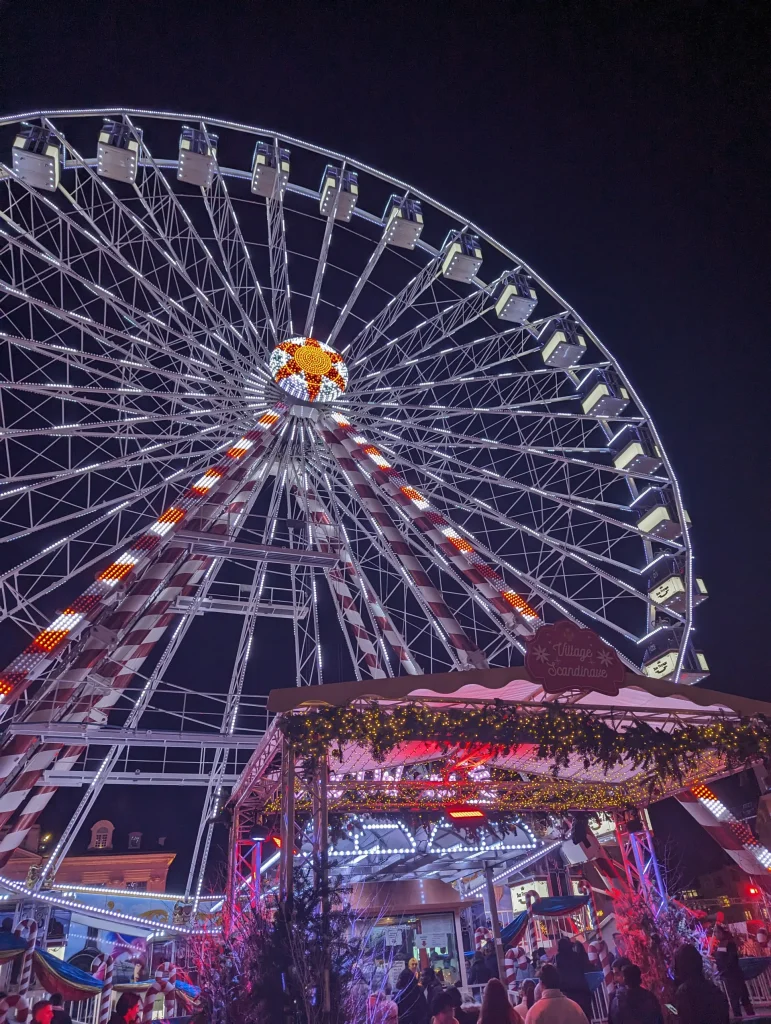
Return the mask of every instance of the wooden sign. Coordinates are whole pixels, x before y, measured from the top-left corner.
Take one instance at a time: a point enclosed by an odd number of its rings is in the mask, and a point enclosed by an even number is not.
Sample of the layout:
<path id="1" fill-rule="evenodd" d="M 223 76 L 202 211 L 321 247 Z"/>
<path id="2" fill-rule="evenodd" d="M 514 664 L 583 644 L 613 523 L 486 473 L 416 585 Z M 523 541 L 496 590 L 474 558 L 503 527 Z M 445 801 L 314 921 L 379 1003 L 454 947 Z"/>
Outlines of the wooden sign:
<path id="1" fill-rule="evenodd" d="M 542 625 L 528 642 L 525 658 L 525 665 L 533 680 L 541 684 L 547 693 L 557 694 L 572 690 L 595 691 L 611 696 L 616 696 L 625 679 L 626 670 L 616 652 L 610 647 L 592 630 L 581 628 L 568 620 L 562 620 L 557 623 Z"/>

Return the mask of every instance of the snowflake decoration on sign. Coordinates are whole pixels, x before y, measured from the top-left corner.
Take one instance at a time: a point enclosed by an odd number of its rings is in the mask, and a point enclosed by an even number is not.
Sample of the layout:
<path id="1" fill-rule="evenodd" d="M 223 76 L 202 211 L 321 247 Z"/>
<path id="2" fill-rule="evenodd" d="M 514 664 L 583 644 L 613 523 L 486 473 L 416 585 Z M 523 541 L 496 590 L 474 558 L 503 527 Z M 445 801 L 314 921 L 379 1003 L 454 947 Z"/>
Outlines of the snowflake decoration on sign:
<path id="1" fill-rule="evenodd" d="M 294 337 L 278 345 L 270 355 L 269 368 L 274 380 L 282 389 L 295 398 L 311 402 L 335 401 L 345 391 L 348 381 L 348 371 L 342 356 L 329 345 L 312 338 Z"/>
<path id="2" fill-rule="evenodd" d="M 608 667 L 612 663 L 614 659 L 612 651 L 605 649 L 607 650 L 601 650 L 598 654 L 598 659 L 603 667 Z"/>
<path id="3" fill-rule="evenodd" d="M 550 661 L 548 650 L 542 646 L 537 646 L 533 648 L 533 656 L 540 662 L 548 664 Z"/>

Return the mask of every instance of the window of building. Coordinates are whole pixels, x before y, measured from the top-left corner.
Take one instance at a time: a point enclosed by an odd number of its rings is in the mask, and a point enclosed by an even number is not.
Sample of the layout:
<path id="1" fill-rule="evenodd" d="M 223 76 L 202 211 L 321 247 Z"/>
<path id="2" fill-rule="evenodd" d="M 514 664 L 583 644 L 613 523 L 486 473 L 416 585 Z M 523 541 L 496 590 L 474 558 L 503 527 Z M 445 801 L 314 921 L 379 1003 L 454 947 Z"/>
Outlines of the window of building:
<path id="1" fill-rule="evenodd" d="M 127 881 L 126 886 L 127 890 L 143 891 L 147 891 L 147 880 L 141 881 Z"/>
<path id="2" fill-rule="evenodd" d="M 101 820 L 91 826 L 91 839 L 89 845 L 89 849 L 98 850 L 112 849 L 113 843 L 113 835 L 114 827 L 113 823 L 107 820 Z"/>
<path id="3" fill-rule="evenodd" d="M 129 834 L 128 845 L 129 850 L 137 850 L 141 848 L 142 832 L 133 832 Z"/>

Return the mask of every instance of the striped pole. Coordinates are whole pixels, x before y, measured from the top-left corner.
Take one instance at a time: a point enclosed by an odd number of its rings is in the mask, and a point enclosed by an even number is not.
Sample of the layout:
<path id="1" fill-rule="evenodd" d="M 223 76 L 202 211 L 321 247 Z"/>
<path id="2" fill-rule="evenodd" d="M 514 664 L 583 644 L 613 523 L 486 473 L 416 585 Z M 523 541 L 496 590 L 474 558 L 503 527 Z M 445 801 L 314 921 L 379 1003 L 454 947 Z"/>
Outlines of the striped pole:
<path id="1" fill-rule="evenodd" d="M 98 1024 L 107 1024 L 111 1014 L 111 1006 L 113 987 L 114 958 L 110 955 L 99 953 L 92 962 L 92 972 L 95 976 L 99 967 L 104 965 L 103 984 L 99 999 L 99 1005 Z"/>
<path id="2" fill-rule="evenodd" d="M 599 966 L 603 974 L 603 982 L 606 992 L 610 996 L 613 994 L 615 986 L 613 980 L 612 963 L 609 950 L 607 945 L 603 939 L 599 938 L 589 944 L 588 950 L 590 962 L 595 965 Z"/>
<path id="3" fill-rule="evenodd" d="M 534 960 L 536 950 L 539 946 L 538 935 L 538 930 L 532 906 L 534 900 L 538 899 L 538 893 L 532 890 L 525 893 L 525 899 L 528 918 L 528 935 L 530 946 L 530 953 L 533 958 L 534 967 L 538 967 Z"/>
<path id="4" fill-rule="evenodd" d="M 37 922 L 31 919 L 24 919 L 19 924 L 16 930 L 18 936 L 26 939 L 26 947 L 24 951 L 18 986 L 18 995 L 26 996 L 31 986 L 33 957 L 36 943 L 38 928 Z"/>
<path id="5" fill-rule="evenodd" d="M 582 892 L 589 897 L 589 901 L 587 905 L 587 909 L 589 920 L 589 924 L 592 931 L 598 932 L 598 924 L 594 899 L 594 892 L 588 880 L 584 879 L 579 879 L 579 887 Z"/>

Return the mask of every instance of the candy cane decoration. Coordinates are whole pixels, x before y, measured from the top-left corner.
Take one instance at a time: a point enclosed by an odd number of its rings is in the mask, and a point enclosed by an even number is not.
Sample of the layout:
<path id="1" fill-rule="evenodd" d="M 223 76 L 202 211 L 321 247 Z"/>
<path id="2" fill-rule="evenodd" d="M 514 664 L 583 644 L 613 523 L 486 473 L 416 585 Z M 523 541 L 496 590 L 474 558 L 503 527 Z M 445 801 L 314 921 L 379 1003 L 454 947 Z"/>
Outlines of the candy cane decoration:
<path id="1" fill-rule="evenodd" d="M 594 892 L 589 882 L 585 879 L 580 879 L 578 884 L 580 891 L 589 897 L 587 908 L 589 919 L 590 928 L 594 931 L 598 931 L 598 923 L 596 914 L 596 910 L 594 902 Z"/>
<path id="2" fill-rule="evenodd" d="M 100 953 L 94 959 L 92 963 L 92 973 L 96 975 L 98 968 L 104 964 L 103 981 L 103 986 L 100 994 L 98 1024 L 107 1024 L 111 1013 L 111 1006 L 113 987 L 113 978 L 114 960 L 112 956 Z"/>
<path id="3" fill-rule="evenodd" d="M 14 1009 L 16 1011 L 14 1019 L 18 1024 L 24 1024 L 29 1014 L 29 1005 L 27 1000 L 22 994 L 15 994 L 7 996 L 0 1001 L 0 1024 L 6 1024 L 9 1010 Z"/>
<path id="4" fill-rule="evenodd" d="M 474 935 L 475 945 L 475 950 L 480 951 L 485 943 L 492 941 L 493 937 L 492 932 L 488 927 L 481 926 L 476 928 Z"/>
<path id="5" fill-rule="evenodd" d="M 539 894 L 535 891 L 531 890 L 525 893 L 525 900 L 528 918 L 528 934 L 530 945 L 531 956 L 535 956 L 535 952 L 539 945 L 538 936 L 538 931 L 532 907 L 533 901 L 539 899 Z"/>
<path id="6" fill-rule="evenodd" d="M 608 995 L 612 994 L 614 990 L 613 976 L 610 953 L 607 945 L 604 940 L 598 939 L 589 944 L 588 951 L 590 962 L 600 966 L 603 974 L 603 982 Z"/>
<path id="7" fill-rule="evenodd" d="M 18 995 L 26 996 L 31 985 L 33 957 L 38 929 L 37 922 L 31 919 L 23 919 L 15 931 L 18 936 L 26 939 L 26 947 L 24 951 L 18 987 Z"/>
<path id="8" fill-rule="evenodd" d="M 176 987 L 177 967 L 169 962 L 163 962 L 156 971 L 154 981 L 146 991 L 142 1008 L 142 1024 L 151 1024 L 155 999 L 158 994 L 163 994 L 165 1002 L 164 1014 L 168 1017 L 173 1017 L 176 1013 Z"/>
<path id="9" fill-rule="evenodd" d="M 517 980 L 518 969 L 525 970 L 529 965 L 529 960 L 526 952 L 522 946 L 519 946 L 510 948 L 506 951 L 504 959 L 505 965 L 505 978 L 507 985 L 513 985 Z"/>

